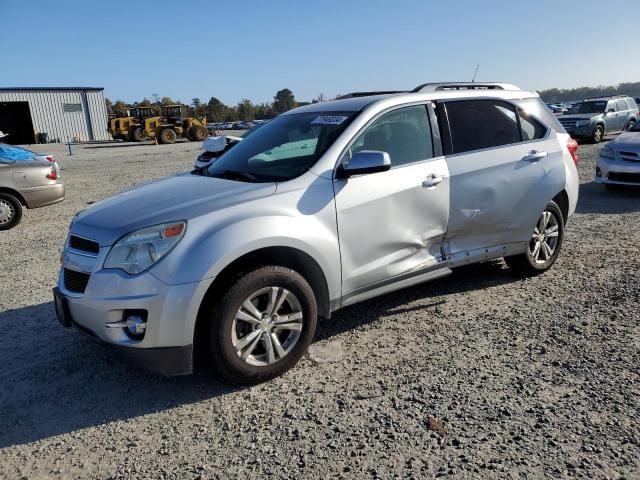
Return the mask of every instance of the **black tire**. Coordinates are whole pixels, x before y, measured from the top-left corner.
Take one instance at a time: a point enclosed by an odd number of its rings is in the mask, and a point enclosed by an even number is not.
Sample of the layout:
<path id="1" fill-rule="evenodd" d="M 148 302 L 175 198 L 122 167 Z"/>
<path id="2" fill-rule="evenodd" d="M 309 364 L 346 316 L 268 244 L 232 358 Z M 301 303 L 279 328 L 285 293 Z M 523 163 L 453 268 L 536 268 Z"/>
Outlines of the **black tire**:
<path id="1" fill-rule="evenodd" d="M 288 268 L 277 266 L 266 266 L 245 274 L 236 281 L 210 311 L 209 326 L 209 351 L 216 373 L 227 383 L 247 385 L 259 383 L 281 375 L 295 365 L 306 352 L 314 336 L 317 322 L 317 305 L 313 290 L 305 279 L 298 273 Z M 257 292 L 270 287 L 277 287 L 285 289 L 292 293 L 299 305 L 302 317 L 299 321 L 301 325 L 298 336 L 288 352 L 273 363 L 262 365 L 252 365 L 240 357 L 233 343 L 239 326 L 252 326 L 247 323 L 237 323 L 235 319 L 242 306 Z M 262 332 L 253 336 L 259 338 L 252 352 L 262 348 L 266 356 L 266 340 Z M 260 326 L 253 326 L 251 333 L 260 332 Z M 285 330 L 274 335 L 293 335 Z"/>
<path id="2" fill-rule="evenodd" d="M 545 208 L 542 213 L 532 232 L 532 236 L 536 234 L 535 230 L 539 228 L 540 220 L 545 212 L 549 212 L 552 215 L 557 226 L 557 240 L 551 256 L 547 257 L 545 261 L 541 263 L 534 258 L 534 247 L 536 240 L 532 238 L 526 252 L 515 256 L 505 257 L 505 261 L 512 270 L 522 276 L 532 276 L 537 275 L 546 271 L 553 266 L 561 250 L 563 240 L 565 219 L 560 208 L 555 202 L 551 201 Z"/>
<path id="3" fill-rule="evenodd" d="M 193 141 L 202 141 L 208 136 L 208 132 L 207 128 L 201 125 L 198 125 L 191 128 L 189 139 Z"/>
<path id="4" fill-rule="evenodd" d="M 159 137 L 159 142 L 163 144 L 171 144 L 175 143 L 177 136 L 175 131 L 171 128 L 165 128 L 160 132 Z"/>
<path id="5" fill-rule="evenodd" d="M 20 223 L 22 216 L 22 206 L 19 200 L 11 194 L 5 193 L 0 193 L 0 230 L 8 230 L 14 227 Z"/>
<path id="6" fill-rule="evenodd" d="M 131 127 L 129 131 L 129 140 L 133 142 L 140 142 L 144 140 L 144 136 L 141 127 Z"/>
<path id="7" fill-rule="evenodd" d="M 601 142 L 604 137 L 604 129 L 601 125 L 597 125 L 592 134 L 591 139 L 592 143 L 597 144 Z"/>

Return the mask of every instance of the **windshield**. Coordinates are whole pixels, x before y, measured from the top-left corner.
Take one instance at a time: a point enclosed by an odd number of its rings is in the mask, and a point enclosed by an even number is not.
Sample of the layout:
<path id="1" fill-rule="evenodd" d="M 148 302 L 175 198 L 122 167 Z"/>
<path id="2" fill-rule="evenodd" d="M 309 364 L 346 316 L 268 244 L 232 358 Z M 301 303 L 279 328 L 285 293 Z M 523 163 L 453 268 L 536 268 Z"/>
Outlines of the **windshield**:
<path id="1" fill-rule="evenodd" d="M 567 114 L 580 114 L 601 113 L 605 112 L 605 110 L 607 103 L 606 101 L 594 101 L 590 102 L 582 102 L 575 105 L 571 107 Z"/>
<path id="2" fill-rule="evenodd" d="M 230 172 L 246 174 L 242 178 L 252 178 L 257 182 L 284 181 L 297 177 L 312 167 L 321 156 L 353 119 L 358 112 L 312 112 L 282 115 L 255 130 L 242 141 L 219 157 L 206 171 L 211 176 L 222 176 Z M 237 174 L 233 179 L 240 179 Z"/>

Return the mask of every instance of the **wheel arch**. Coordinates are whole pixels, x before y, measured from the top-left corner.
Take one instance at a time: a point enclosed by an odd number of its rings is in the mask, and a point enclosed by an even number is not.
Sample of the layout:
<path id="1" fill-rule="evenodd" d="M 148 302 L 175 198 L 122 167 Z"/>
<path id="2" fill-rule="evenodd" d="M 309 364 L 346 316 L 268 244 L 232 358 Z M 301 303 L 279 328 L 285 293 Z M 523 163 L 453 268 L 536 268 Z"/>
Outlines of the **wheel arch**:
<path id="1" fill-rule="evenodd" d="M 325 274 L 317 261 L 307 253 L 299 249 L 288 246 L 272 246 L 262 248 L 246 253 L 234 260 L 222 269 L 210 285 L 205 294 L 199 307 L 195 325 L 193 343 L 195 351 L 194 355 L 201 358 L 202 352 L 206 351 L 206 330 L 207 326 L 206 313 L 214 302 L 219 299 L 229 285 L 242 274 L 263 266 L 274 265 L 290 268 L 304 277 L 314 292 L 318 305 L 318 315 L 323 318 L 330 319 L 331 311 L 329 288 Z"/>
<path id="2" fill-rule="evenodd" d="M 569 198 L 567 193 L 564 189 L 552 198 L 552 202 L 553 201 L 559 206 L 563 216 L 563 219 L 565 226 L 568 220 L 569 208 Z"/>
<path id="3" fill-rule="evenodd" d="M 0 193 L 3 193 L 11 195 L 18 199 L 22 206 L 24 206 L 28 208 L 28 205 L 25 199 L 18 191 L 5 187 L 0 187 Z"/>

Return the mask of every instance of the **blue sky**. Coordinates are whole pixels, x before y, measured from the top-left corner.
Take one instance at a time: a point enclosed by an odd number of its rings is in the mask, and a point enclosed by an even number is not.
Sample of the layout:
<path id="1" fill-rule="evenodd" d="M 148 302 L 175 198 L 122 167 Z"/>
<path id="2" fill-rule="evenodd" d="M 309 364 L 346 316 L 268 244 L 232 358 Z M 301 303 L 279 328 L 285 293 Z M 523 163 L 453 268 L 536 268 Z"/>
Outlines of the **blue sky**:
<path id="1" fill-rule="evenodd" d="M 1 55 L 0 86 L 100 86 L 109 98 L 133 101 L 156 93 L 186 102 L 197 96 L 206 102 L 212 95 L 231 105 L 246 97 L 255 102 L 270 101 L 277 90 L 290 87 L 298 100 L 310 100 L 321 92 L 330 97 L 351 91 L 374 89 L 407 89 L 428 81 L 470 80 L 478 62 L 480 66 L 477 81 L 500 80 L 531 89 L 620 83 L 624 81 L 640 81 L 640 0 L 538 0 L 534 2 L 486 0 L 482 1 L 358 0 L 267 0 L 115 2 L 93 1 L 34 1 L 0 0 L 0 51 Z"/>

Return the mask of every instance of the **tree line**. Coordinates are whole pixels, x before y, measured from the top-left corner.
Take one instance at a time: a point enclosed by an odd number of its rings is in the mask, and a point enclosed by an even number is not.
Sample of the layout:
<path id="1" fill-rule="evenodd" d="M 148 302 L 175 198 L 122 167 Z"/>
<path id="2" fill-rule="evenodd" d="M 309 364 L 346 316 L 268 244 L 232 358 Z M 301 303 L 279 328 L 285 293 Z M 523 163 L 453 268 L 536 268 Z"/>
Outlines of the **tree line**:
<path id="1" fill-rule="evenodd" d="M 290 89 L 286 88 L 277 92 L 272 103 L 266 102 L 255 104 L 250 99 L 243 99 L 236 105 L 227 105 L 215 97 L 211 97 L 208 102 L 202 102 L 200 98 L 193 98 L 190 104 L 186 106 L 189 116 L 201 118 L 205 115 L 208 122 L 222 122 L 247 121 L 265 119 L 270 119 L 295 107 L 308 104 L 310 102 L 297 102 L 293 93 Z M 152 94 L 150 99 L 145 97 L 141 101 L 128 104 L 121 100 L 113 102 L 107 98 L 106 103 L 108 113 L 120 117 L 127 116 L 127 110 L 137 106 L 152 107 L 157 115 L 162 115 L 162 106 L 181 104 L 181 101 L 157 94 Z M 321 93 L 313 102 L 323 101 L 325 96 Z"/>
<path id="2" fill-rule="evenodd" d="M 538 92 L 545 102 L 550 103 L 579 100 L 589 98 L 604 96 L 623 95 L 627 95 L 635 98 L 640 97 L 640 82 L 627 82 L 612 86 L 582 87 L 570 89 L 560 89 L 554 88 Z"/>

